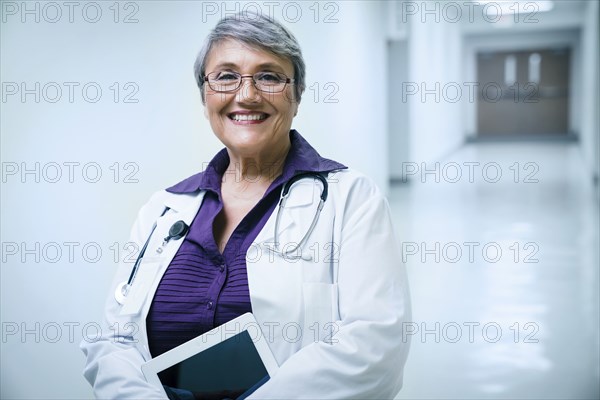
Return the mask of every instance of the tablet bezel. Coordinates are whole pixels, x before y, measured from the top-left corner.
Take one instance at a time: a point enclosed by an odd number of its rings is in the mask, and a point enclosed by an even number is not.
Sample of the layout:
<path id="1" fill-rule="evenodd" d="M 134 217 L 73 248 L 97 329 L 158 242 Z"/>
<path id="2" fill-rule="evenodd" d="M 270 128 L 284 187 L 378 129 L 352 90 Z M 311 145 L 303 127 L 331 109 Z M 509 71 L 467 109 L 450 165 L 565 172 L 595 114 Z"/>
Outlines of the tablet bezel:
<path id="1" fill-rule="evenodd" d="M 248 331 L 248 327 L 255 326 L 259 334 L 259 338 L 255 338 L 248 332 L 262 362 L 270 377 L 278 370 L 279 366 L 274 356 L 269 347 L 260 327 L 252 313 L 246 313 L 197 337 L 186 342 L 142 364 L 141 368 L 147 382 L 164 391 L 163 387 L 158 375 L 160 372 L 218 344 L 243 332 Z"/>

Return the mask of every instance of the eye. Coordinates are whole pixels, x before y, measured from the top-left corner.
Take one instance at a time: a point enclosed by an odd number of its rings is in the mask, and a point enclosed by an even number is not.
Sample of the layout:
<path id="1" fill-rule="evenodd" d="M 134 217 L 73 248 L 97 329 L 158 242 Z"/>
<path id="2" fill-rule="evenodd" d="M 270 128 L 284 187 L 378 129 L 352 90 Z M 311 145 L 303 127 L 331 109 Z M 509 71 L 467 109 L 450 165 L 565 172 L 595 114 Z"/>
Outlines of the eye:
<path id="1" fill-rule="evenodd" d="M 284 81 L 286 79 L 279 74 L 271 72 L 260 72 L 255 75 L 255 79 L 260 82 L 267 83 L 278 83 Z"/>
<path id="2" fill-rule="evenodd" d="M 223 71 L 216 74 L 215 80 L 220 81 L 235 81 L 237 80 L 239 76 L 237 73 L 227 71 Z"/>

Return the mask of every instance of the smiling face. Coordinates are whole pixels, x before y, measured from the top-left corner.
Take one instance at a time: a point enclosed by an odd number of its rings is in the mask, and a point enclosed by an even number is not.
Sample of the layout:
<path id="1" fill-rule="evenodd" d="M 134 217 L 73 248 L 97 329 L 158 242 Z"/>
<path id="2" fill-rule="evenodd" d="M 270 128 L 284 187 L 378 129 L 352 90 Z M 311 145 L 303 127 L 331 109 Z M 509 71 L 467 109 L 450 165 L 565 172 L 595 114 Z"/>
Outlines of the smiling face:
<path id="1" fill-rule="evenodd" d="M 297 112 L 298 104 L 294 99 L 294 85 L 289 83 L 281 93 L 268 93 L 257 90 L 253 83 L 252 78 L 242 78 L 242 86 L 234 92 L 222 93 L 216 92 L 209 87 L 208 83 L 204 84 L 205 113 L 215 134 L 228 149 L 231 156 L 268 158 L 271 153 L 276 154 L 289 145 L 289 133 L 293 119 Z M 215 44 L 208 54 L 205 69 L 207 74 L 217 71 L 237 72 L 242 75 L 253 75 L 259 72 L 273 72 L 283 74 L 290 78 L 294 78 L 294 69 L 291 62 L 268 52 L 249 47 L 241 42 L 231 39 L 226 39 Z"/>

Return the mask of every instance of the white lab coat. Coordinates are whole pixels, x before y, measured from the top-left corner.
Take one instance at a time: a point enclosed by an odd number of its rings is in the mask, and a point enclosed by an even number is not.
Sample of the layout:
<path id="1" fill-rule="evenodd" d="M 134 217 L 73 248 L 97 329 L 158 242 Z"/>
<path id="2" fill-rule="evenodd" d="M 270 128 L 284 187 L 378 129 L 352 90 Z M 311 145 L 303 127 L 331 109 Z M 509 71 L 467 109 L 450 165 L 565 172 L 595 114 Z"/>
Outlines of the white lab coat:
<path id="1" fill-rule="evenodd" d="M 280 367 L 277 373 L 250 398 L 304 399 L 393 398 L 401 388 L 403 371 L 409 345 L 403 336 L 403 323 L 411 320 L 407 280 L 392 227 L 387 201 L 370 179 L 352 170 L 341 170 L 328 175 L 329 195 L 314 230 L 300 253 L 304 258 L 283 258 L 266 249 L 273 241 L 276 210 L 271 216 L 247 252 L 247 271 L 250 296 L 253 312 Z M 190 225 L 201 204 L 204 193 L 175 194 L 162 191 L 155 194 L 141 210 L 133 227 L 131 240 L 142 246 L 156 220 L 157 225 L 130 293 L 124 306 L 115 301 L 114 292 L 118 283 L 126 281 L 131 271 L 132 263 L 120 265 L 106 303 L 106 331 L 100 340 L 90 343 L 84 341 L 81 346 L 88 359 L 83 373 L 93 387 L 96 397 L 104 399 L 141 399 L 164 398 L 160 391 L 148 385 L 140 369 L 141 364 L 150 359 L 145 321 L 156 289 L 162 276 L 183 240 L 171 240 L 159 255 L 156 251 L 174 221 L 182 220 Z M 312 179 L 304 179 L 293 185 L 285 208 L 281 216 L 279 239 L 281 249 L 292 249 L 308 230 L 321 194 L 321 183 Z M 124 316 L 121 307 L 127 306 L 136 285 L 135 297 L 140 296 L 139 307 L 131 307 Z M 165 207 L 171 208 L 164 216 L 159 217 Z"/>

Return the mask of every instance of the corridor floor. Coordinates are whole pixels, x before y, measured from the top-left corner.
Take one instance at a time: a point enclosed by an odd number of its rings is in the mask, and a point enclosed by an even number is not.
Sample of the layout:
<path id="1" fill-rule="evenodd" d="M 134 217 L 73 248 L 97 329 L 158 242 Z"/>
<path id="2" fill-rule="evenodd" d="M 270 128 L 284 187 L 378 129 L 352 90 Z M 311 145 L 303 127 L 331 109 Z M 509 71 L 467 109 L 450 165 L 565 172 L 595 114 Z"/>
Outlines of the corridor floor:
<path id="1" fill-rule="evenodd" d="M 406 325 L 403 340 L 412 339 L 410 355 L 405 370 L 404 386 L 398 399 L 599 399 L 599 206 L 598 193 L 584 167 L 581 153 L 577 143 L 470 143 L 440 163 L 405 163 L 404 168 L 410 182 L 392 186 L 389 198 L 396 229 L 410 281 L 413 312 L 412 321 Z"/>

